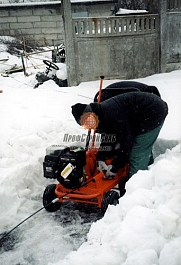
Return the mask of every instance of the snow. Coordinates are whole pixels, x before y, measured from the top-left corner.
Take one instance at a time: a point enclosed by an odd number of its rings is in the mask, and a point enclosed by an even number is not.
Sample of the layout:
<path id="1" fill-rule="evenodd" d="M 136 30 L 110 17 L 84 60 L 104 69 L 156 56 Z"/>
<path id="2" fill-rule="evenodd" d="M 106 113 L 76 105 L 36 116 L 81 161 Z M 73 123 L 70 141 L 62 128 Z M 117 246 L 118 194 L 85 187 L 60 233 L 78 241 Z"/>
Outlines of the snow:
<path id="1" fill-rule="evenodd" d="M 135 80 L 157 86 L 163 99 L 168 103 L 169 113 L 154 147 L 155 163 L 150 166 L 148 171 L 140 171 L 129 180 L 126 187 L 127 191 L 124 197 L 120 198 L 118 206 L 109 206 L 105 216 L 99 220 L 93 220 L 94 213 L 87 215 L 72 206 L 53 213 L 43 210 L 14 230 L 6 247 L 0 249 L 0 263 L 4 265 L 27 264 L 46 265 L 101 265 L 181 265 L 181 180 L 180 176 L 181 168 L 181 120 L 178 115 L 181 111 L 181 70 L 168 73 L 158 74 Z M 28 76 L 24 76 L 23 72 L 0 76 L 0 87 L 3 91 L 0 95 L 0 122 L 1 126 L 0 137 L 0 237 L 30 215 L 42 207 L 42 197 L 45 187 L 56 181 L 43 178 L 42 165 L 47 147 L 54 144 L 62 145 L 73 144 L 84 146 L 83 142 L 63 142 L 65 134 L 81 135 L 87 133 L 75 121 L 71 113 L 71 106 L 77 102 L 86 103 L 91 102 L 99 88 L 99 80 L 92 82 L 85 82 L 76 87 L 58 87 L 51 79 L 34 90 L 36 72 L 41 69 L 28 68 Z M 7 54 L 5 46 L 1 45 L 1 58 L 9 58 L 12 65 L 21 63 L 18 57 Z M 104 79 L 103 87 L 119 80 L 108 80 Z M 2 73 L 8 66 L 0 61 L 0 68 Z M 47 54 L 42 54 L 41 58 L 47 58 Z"/>
<path id="2" fill-rule="evenodd" d="M 118 12 L 115 14 L 118 15 L 131 14 L 140 13 L 144 13 L 142 14 L 147 13 L 149 12 L 145 10 L 133 10 L 121 8 L 119 8 Z"/>
<path id="3" fill-rule="evenodd" d="M 59 70 L 55 71 L 57 78 L 61 80 L 66 80 L 67 78 L 67 73 L 66 64 L 62 63 L 57 63 L 57 65 L 59 68 Z"/>

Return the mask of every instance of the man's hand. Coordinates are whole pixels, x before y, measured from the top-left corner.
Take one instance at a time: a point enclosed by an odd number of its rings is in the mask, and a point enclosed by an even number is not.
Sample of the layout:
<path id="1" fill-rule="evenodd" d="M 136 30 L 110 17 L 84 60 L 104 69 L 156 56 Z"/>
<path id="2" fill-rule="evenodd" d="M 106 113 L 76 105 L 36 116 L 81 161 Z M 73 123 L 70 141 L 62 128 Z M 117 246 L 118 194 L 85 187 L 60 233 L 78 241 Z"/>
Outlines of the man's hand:
<path id="1" fill-rule="evenodd" d="M 97 167 L 98 171 L 102 172 L 106 172 L 108 168 L 108 167 L 104 161 L 97 161 Z"/>

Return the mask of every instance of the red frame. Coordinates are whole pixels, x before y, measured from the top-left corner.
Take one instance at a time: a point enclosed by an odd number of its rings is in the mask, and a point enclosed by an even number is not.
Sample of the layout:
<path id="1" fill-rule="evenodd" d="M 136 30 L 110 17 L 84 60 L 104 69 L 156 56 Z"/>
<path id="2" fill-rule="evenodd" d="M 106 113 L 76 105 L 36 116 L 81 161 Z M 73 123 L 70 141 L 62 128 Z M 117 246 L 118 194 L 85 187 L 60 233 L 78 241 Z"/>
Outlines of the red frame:
<path id="1" fill-rule="evenodd" d="M 85 167 L 86 175 L 87 181 L 86 179 L 86 184 L 79 188 L 75 189 L 68 189 L 66 188 L 61 184 L 60 183 L 56 185 L 55 193 L 58 198 L 60 203 L 66 200 L 67 201 L 79 202 L 83 203 L 96 205 L 100 208 L 101 208 L 103 197 L 106 192 L 112 189 L 117 185 L 120 183 L 123 178 L 127 177 L 129 169 L 129 165 L 127 165 L 123 168 L 119 169 L 119 170 L 116 176 L 112 179 L 104 179 L 104 173 L 102 172 L 98 172 L 96 166 L 96 161 L 97 149 L 93 148 L 95 149 L 91 149 L 86 152 L 86 165 Z M 111 160 L 105 162 L 110 165 Z"/>

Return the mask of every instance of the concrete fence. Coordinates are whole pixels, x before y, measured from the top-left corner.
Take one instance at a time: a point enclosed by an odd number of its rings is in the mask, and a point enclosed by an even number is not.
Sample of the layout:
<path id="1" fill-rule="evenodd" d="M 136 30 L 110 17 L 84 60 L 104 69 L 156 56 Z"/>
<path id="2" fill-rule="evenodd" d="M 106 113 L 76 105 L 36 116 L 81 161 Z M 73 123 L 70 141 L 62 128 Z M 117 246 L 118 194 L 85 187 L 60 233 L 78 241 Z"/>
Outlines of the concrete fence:
<path id="1" fill-rule="evenodd" d="M 74 52 L 79 56 L 76 56 L 76 63 L 78 84 L 80 81 L 95 80 L 99 78 L 99 76 L 104 75 L 108 78 L 112 79 L 116 78 L 127 79 L 145 76 L 159 72 L 159 15 L 141 15 L 137 16 L 133 15 L 134 16 L 111 17 L 89 18 L 77 18 L 72 20 L 74 32 Z"/>
<path id="2" fill-rule="evenodd" d="M 0 5 L 0 36 L 10 36 L 30 38 L 41 45 L 49 45 L 65 42 L 66 46 L 66 61 L 68 72 L 68 77 L 69 85 L 75 85 L 83 81 L 96 80 L 100 75 L 104 75 L 107 79 L 130 79 L 137 78 L 157 73 L 181 69 L 181 0 L 159 0 L 160 11 L 159 14 L 132 15 L 122 16 L 108 16 L 111 6 L 103 4 L 91 4 L 89 9 L 87 5 L 68 5 L 66 0 L 62 0 L 61 5 L 59 2 L 39 4 L 14 5 L 6 6 Z M 76 12 L 83 13 L 87 12 L 87 17 L 81 18 L 72 17 Z M 62 4 L 67 5 L 64 14 Z M 68 9 L 70 9 L 70 15 L 68 15 Z M 105 15 L 101 17 L 102 11 Z M 62 14 L 65 20 L 63 23 Z"/>
<path id="3" fill-rule="evenodd" d="M 99 18 L 101 17 L 72 19 L 74 36 L 72 36 L 74 45 L 70 48 L 74 51 L 75 57 L 71 62 L 74 66 L 74 71 L 70 72 L 70 83 L 75 84 L 84 81 L 97 79 L 100 75 L 104 75 L 108 78 L 113 79 L 132 79 L 162 72 L 168 72 L 174 70 L 181 69 L 181 0 L 159 0 L 160 11 L 159 14 L 153 15 L 148 14 L 144 15 L 113 17 L 109 17 Z"/>
<path id="4" fill-rule="evenodd" d="M 160 66 L 161 64 L 160 72 L 169 72 L 169 71 L 181 69 L 181 0 L 160 0 L 160 55 Z"/>
<path id="5" fill-rule="evenodd" d="M 138 15 L 136 16 L 125 16 L 117 17 L 113 16 L 108 17 L 86 18 L 79 18 L 73 19 L 73 26 L 75 30 L 75 34 L 77 38 L 77 34 L 78 35 L 82 37 L 93 36 L 93 37 L 97 36 L 101 37 L 108 36 L 116 36 L 134 34 L 138 34 L 153 33 L 157 30 L 159 26 L 158 21 L 158 15 Z"/>

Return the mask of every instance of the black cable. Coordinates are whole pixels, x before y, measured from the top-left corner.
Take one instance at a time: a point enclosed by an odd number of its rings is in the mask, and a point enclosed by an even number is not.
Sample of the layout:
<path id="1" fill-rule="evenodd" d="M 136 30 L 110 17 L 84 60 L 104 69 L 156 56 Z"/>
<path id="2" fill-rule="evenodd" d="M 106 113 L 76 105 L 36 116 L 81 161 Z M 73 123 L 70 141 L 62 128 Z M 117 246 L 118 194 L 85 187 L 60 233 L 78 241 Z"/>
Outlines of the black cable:
<path id="1" fill-rule="evenodd" d="M 3 239 L 5 238 L 12 232 L 26 221 L 35 215 L 46 207 L 53 203 L 57 202 L 60 198 L 57 198 L 53 200 L 49 203 L 38 210 L 26 218 L 17 225 L 3 236 L 1 239 L 0 237 L 0 242 L 3 242 Z M 63 197 L 68 195 L 69 194 L 70 194 L 75 191 L 79 189 L 79 188 L 76 188 L 74 189 L 70 192 L 65 193 L 61 198 L 63 198 Z M 84 186 L 85 186 L 89 183 L 91 182 L 95 182 L 95 179 L 93 178 L 89 181 L 84 183 L 80 188 Z"/>
<path id="2" fill-rule="evenodd" d="M 45 208 L 45 206 L 41 208 L 32 214 L 22 221 L 7 233 L 1 238 L 0 237 L 0 242 L 3 242 L 4 237 L 5 238 L 13 231 L 26 221 L 39 212 Z M 47 205 L 47 206 L 52 203 L 52 202 Z"/>

